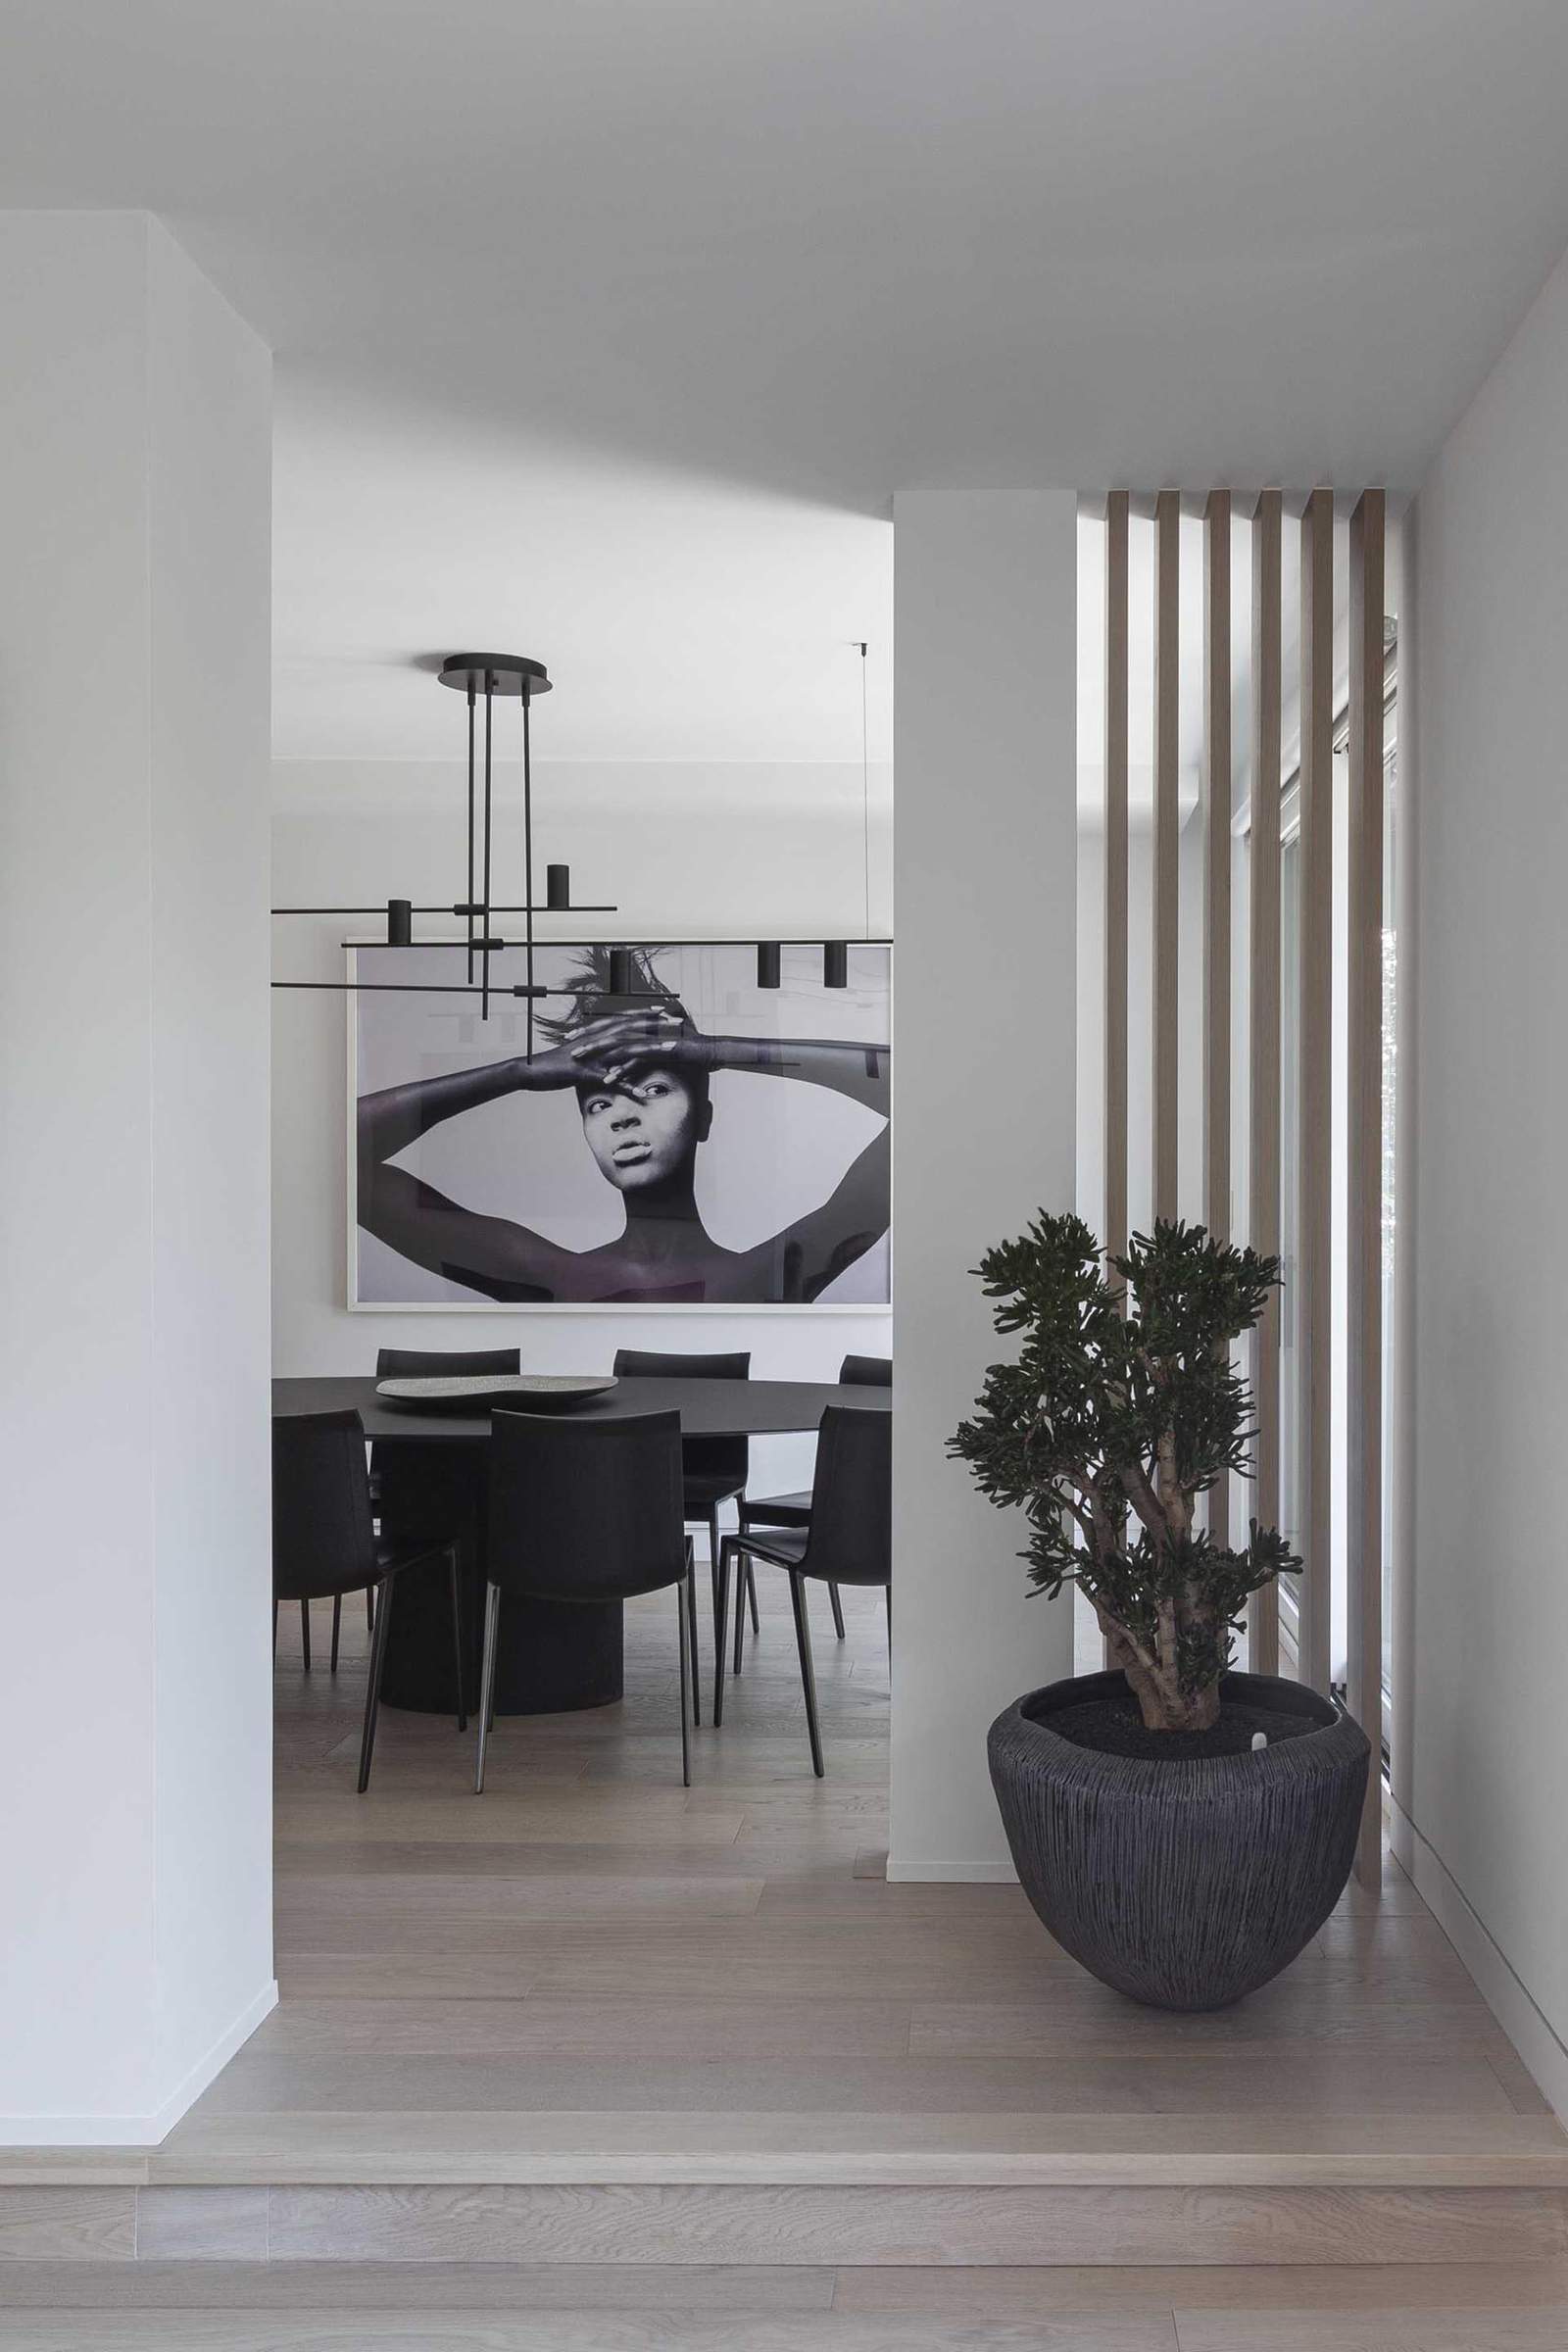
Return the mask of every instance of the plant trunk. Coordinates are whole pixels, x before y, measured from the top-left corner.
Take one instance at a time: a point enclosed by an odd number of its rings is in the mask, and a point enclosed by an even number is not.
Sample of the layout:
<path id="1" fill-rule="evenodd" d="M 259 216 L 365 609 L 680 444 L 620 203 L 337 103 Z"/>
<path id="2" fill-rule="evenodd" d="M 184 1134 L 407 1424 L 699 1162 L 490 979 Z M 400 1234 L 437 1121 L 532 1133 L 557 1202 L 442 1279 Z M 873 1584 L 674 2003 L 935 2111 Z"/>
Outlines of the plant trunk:
<path id="1" fill-rule="evenodd" d="M 1201 1732 L 1212 1728 L 1218 1717 L 1219 1697 L 1217 1681 L 1191 1692 L 1183 1692 L 1172 1674 L 1152 1673 L 1138 1664 L 1124 1664 L 1124 1672 L 1138 1701 L 1145 1728 L 1158 1732 Z"/>
<path id="2" fill-rule="evenodd" d="M 1213 1728 L 1219 1713 L 1218 1678 L 1191 1692 L 1182 1690 L 1173 1654 L 1168 1661 L 1142 1647 L 1097 1601 L 1096 1613 L 1109 1647 L 1111 1662 L 1122 1670 L 1139 1705 L 1145 1728 L 1161 1732 L 1203 1731 Z"/>

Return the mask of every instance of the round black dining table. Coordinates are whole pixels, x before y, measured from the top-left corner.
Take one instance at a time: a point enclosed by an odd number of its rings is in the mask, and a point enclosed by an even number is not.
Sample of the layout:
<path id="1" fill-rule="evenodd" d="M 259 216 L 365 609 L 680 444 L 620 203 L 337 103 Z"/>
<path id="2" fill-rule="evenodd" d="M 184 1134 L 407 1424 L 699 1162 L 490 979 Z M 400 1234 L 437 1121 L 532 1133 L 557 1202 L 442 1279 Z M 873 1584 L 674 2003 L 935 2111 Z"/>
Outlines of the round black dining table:
<path id="1" fill-rule="evenodd" d="M 458 1523 L 434 1532 L 460 1539 L 471 1691 L 477 1686 L 477 1651 L 486 1552 L 485 1502 L 490 1412 L 422 1409 L 382 1399 L 372 1376 L 276 1378 L 272 1385 L 273 1417 L 357 1409 L 373 1448 L 407 1466 L 406 1447 L 441 1448 L 440 1493 Z M 622 1604 L 524 1600 L 508 1595 L 499 1614 L 496 1711 L 511 1714 L 564 1712 L 608 1704 L 622 1696 Z M 881 1413 L 892 1409 L 890 1389 L 787 1381 L 621 1377 L 614 1387 L 566 1408 L 575 1420 L 610 1420 L 671 1409 L 679 1413 L 683 1437 L 750 1437 L 813 1432 L 829 1404 Z M 399 1573 L 388 1629 L 381 1703 L 431 1713 L 455 1712 L 450 1605 L 444 1569 L 434 1562 Z"/>

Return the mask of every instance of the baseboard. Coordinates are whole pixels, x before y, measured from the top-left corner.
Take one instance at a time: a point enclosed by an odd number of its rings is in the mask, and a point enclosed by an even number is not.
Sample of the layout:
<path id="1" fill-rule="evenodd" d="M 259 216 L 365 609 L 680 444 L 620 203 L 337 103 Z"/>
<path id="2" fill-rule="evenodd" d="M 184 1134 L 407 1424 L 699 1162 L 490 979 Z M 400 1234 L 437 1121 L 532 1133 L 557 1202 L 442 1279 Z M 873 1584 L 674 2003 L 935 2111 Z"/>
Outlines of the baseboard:
<path id="1" fill-rule="evenodd" d="M 1390 1799 L 1391 1847 L 1452 1943 L 1499 2024 L 1560 2120 L 1568 2125 L 1568 2051 L 1445 1863 L 1396 1800 Z"/>
<path id="2" fill-rule="evenodd" d="M 157 2111 L 142 2115 L 116 2114 L 0 2117 L 0 2147 L 49 2148 L 64 2147 L 134 2148 L 159 2145 L 278 2003 L 278 1985 L 271 1979 L 219 2036 Z"/>
<path id="3" fill-rule="evenodd" d="M 889 1883 L 1017 1884 L 1017 1870 L 1010 1860 L 979 1861 L 897 1861 L 890 1856 L 885 1874 Z"/>

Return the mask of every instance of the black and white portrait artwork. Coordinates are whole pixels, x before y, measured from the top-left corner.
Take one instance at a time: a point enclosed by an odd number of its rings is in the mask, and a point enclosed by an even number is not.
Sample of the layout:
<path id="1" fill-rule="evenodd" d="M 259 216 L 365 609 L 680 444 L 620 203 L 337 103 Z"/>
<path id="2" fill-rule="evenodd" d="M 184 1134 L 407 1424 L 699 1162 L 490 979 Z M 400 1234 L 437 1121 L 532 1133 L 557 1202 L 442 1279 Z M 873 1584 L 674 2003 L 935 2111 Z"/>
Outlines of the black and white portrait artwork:
<path id="1" fill-rule="evenodd" d="M 481 1022 L 476 996 L 362 991 L 350 996 L 350 1304 L 362 1307 L 552 1304 L 885 1306 L 889 1296 L 891 950 L 852 945 L 847 989 L 824 989 L 820 948 L 784 948 L 780 989 L 759 989 L 755 947 L 703 944 L 637 949 L 631 995 L 610 996 L 608 948 L 536 948 L 535 979 L 556 993 L 536 1002 L 530 1054 L 526 1004 L 508 993 L 524 975 L 520 950 L 493 956 L 491 1018 Z M 466 950 L 449 947 L 352 950 L 351 979 L 454 984 L 466 980 Z"/>

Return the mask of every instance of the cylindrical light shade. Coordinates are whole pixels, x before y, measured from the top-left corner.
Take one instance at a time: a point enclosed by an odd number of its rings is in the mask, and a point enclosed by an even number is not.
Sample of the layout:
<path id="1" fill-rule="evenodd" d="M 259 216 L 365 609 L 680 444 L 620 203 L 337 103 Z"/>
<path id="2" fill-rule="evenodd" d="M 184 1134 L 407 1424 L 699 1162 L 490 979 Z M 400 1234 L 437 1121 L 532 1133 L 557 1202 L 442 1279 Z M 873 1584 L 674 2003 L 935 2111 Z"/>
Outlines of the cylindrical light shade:
<path id="1" fill-rule="evenodd" d="M 777 990 L 781 984 L 781 949 L 778 942 L 759 943 L 757 954 L 757 984 L 760 989 Z"/>
<path id="2" fill-rule="evenodd" d="M 552 863 L 547 866 L 547 908 L 554 910 L 566 910 L 570 905 L 570 889 L 569 866 L 564 863 Z"/>
<path id="3" fill-rule="evenodd" d="M 831 941 L 824 944 L 823 955 L 823 983 L 826 988 L 843 989 L 848 987 L 848 945 L 841 941 Z"/>
<path id="4" fill-rule="evenodd" d="M 617 996 L 631 995 L 634 986 L 632 953 L 627 947 L 612 947 L 610 955 L 610 994 Z"/>
<path id="5" fill-rule="evenodd" d="M 388 899 L 386 914 L 386 944 L 390 947 L 406 947 L 412 945 L 412 903 L 406 899 Z"/>

